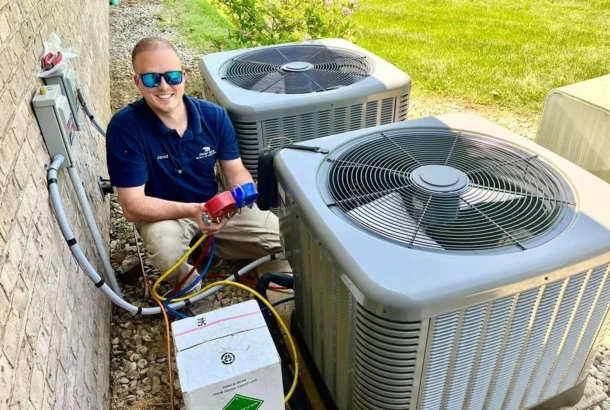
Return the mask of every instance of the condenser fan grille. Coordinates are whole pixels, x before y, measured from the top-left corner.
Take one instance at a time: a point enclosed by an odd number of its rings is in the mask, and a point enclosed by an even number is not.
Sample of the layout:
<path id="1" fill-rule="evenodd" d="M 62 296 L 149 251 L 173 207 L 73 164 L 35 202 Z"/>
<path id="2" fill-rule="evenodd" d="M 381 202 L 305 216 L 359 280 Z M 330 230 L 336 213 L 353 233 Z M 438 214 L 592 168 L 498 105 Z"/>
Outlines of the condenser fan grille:
<path id="1" fill-rule="evenodd" d="M 350 85 L 370 76 L 373 66 L 372 61 L 367 57 L 358 53 L 339 48 L 315 45 L 295 45 L 264 48 L 241 55 L 227 62 L 221 69 L 221 77 L 232 84 L 241 88 L 254 91 L 281 94 L 297 94 L 326 91 Z"/>
<path id="2" fill-rule="evenodd" d="M 327 204 L 340 211 L 352 221 L 382 237 L 398 242 L 404 246 L 455 251 L 524 250 L 541 244 L 556 236 L 571 221 L 575 204 L 571 189 L 562 177 L 536 156 L 500 141 L 481 135 L 450 131 L 411 130 L 391 133 L 376 134 L 327 158 Z"/>

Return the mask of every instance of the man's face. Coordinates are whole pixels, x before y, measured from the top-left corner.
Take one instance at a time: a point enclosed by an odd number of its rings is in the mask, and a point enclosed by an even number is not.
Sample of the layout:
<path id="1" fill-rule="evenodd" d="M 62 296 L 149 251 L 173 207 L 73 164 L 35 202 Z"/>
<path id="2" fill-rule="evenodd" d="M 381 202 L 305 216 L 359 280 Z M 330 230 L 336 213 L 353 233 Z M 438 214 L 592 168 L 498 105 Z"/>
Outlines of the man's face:
<path id="1" fill-rule="evenodd" d="M 170 71 L 182 71 L 180 60 L 173 50 L 165 47 L 161 47 L 157 49 L 140 53 L 136 56 L 135 63 L 135 71 L 134 82 L 139 89 L 143 97 L 154 110 L 169 114 L 179 106 L 184 94 L 186 73 L 183 72 L 183 79 L 182 83 L 171 86 L 162 78 L 160 84 L 156 87 L 151 88 L 144 86 L 141 79 L 138 75 L 149 73 L 164 73 Z"/>

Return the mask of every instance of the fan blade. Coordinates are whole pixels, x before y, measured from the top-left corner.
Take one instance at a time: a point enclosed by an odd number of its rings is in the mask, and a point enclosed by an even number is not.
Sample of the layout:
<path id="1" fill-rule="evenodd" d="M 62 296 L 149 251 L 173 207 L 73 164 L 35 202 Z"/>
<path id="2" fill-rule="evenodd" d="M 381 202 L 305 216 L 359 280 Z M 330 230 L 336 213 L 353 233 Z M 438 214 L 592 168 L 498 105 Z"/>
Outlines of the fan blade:
<path id="1" fill-rule="evenodd" d="M 360 223 L 367 225 L 380 235 L 396 239 L 397 237 L 396 231 L 400 232 L 399 237 L 404 238 L 404 231 L 411 231 L 414 235 L 418 242 L 426 242 L 431 244 L 431 246 L 438 246 L 437 242 L 426 235 L 424 231 L 420 229 L 415 231 L 418 224 L 409 214 L 403 200 L 402 196 L 397 192 L 393 192 L 377 199 L 355 208 L 347 212 L 348 215 Z M 385 217 L 383 210 L 387 210 Z"/>
<path id="2" fill-rule="evenodd" d="M 292 72 L 286 74 L 281 83 L 277 85 L 278 89 L 281 85 L 281 92 L 288 94 L 299 94 L 316 92 L 325 90 L 308 76 L 309 72 Z M 271 88 L 268 92 L 274 92 Z"/>
<path id="3" fill-rule="evenodd" d="M 261 49 L 241 55 L 235 58 L 234 61 L 246 61 L 250 62 L 267 64 L 280 65 L 284 64 L 290 61 L 275 47 L 270 48 Z"/>
<path id="4" fill-rule="evenodd" d="M 266 74 L 261 78 L 253 78 L 249 89 L 253 91 L 268 92 L 273 92 L 272 89 L 274 87 L 283 80 L 286 75 L 286 73 L 276 72 Z"/>
<path id="5" fill-rule="evenodd" d="M 366 60 L 362 58 L 346 58 L 327 62 L 315 64 L 314 66 L 316 70 L 323 72 L 334 72 L 366 77 L 369 75 L 369 68 L 367 63 L 366 65 Z"/>
<path id="6" fill-rule="evenodd" d="M 368 58 L 358 53 L 342 49 L 316 45 L 302 45 L 292 46 L 285 45 L 261 49 L 243 54 L 231 60 L 223 70 L 222 78 L 239 87 L 254 91 L 281 94 L 296 94 L 317 92 L 335 89 L 347 86 L 362 80 L 370 75 L 372 69 L 372 65 Z M 298 67 L 303 67 L 303 63 L 309 63 L 302 71 Z M 297 66 L 290 63 L 302 63 Z"/>
<path id="7" fill-rule="evenodd" d="M 230 78 L 229 81 L 233 84 L 242 88 L 250 90 L 261 91 L 267 87 L 271 83 L 275 82 L 281 77 L 281 73 L 265 73 L 261 74 L 254 74 L 246 76 L 246 75 L 239 77 Z"/>
<path id="8" fill-rule="evenodd" d="M 328 49 L 327 47 L 323 46 L 318 46 L 300 45 L 295 47 L 293 46 L 285 46 L 277 47 L 278 52 L 287 60 L 291 62 L 308 62 L 312 58 Z"/>
<path id="9" fill-rule="evenodd" d="M 338 71 L 321 71 L 315 68 L 305 74 L 314 82 L 319 85 L 321 89 L 326 90 L 348 86 L 365 78 L 365 76 L 356 75 Z"/>
<path id="10" fill-rule="evenodd" d="M 352 52 L 345 50 L 324 47 L 322 50 L 317 51 L 314 55 L 308 56 L 306 61 L 314 65 L 327 63 L 331 63 L 335 61 L 342 60 L 352 60 L 362 58 L 366 58 L 358 53 Z"/>
<path id="11" fill-rule="evenodd" d="M 505 202 L 524 197 L 521 195 L 491 189 L 479 188 L 471 188 L 461 195 L 462 200 L 460 202 L 460 210 L 464 210 L 480 204 L 484 204 Z"/>
<path id="12" fill-rule="evenodd" d="M 231 63 L 222 75 L 223 79 L 230 79 L 259 74 L 265 74 L 273 72 L 280 72 L 280 65 L 246 60 L 237 60 Z"/>

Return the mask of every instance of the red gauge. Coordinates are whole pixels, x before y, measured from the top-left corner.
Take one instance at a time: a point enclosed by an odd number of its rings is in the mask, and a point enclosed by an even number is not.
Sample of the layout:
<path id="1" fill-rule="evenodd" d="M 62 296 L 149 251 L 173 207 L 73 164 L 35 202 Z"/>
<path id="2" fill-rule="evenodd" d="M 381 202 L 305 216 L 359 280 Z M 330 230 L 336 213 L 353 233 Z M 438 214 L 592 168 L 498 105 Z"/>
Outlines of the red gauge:
<path id="1" fill-rule="evenodd" d="M 231 212 L 235 210 L 235 206 L 236 202 L 230 192 L 226 191 L 210 199 L 205 205 L 205 208 L 209 216 L 214 219 L 218 218 Z"/>

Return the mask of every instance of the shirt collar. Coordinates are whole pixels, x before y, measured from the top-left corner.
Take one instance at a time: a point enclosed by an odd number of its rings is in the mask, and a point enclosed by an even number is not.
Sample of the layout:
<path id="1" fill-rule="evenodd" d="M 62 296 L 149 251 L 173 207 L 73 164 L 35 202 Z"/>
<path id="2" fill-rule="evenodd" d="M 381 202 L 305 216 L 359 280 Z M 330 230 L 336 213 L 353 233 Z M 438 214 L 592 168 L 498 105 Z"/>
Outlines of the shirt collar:
<path id="1" fill-rule="evenodd" d="M 183 97 L 188 117 L 188 123 L 187 130 L 190 130 L 193 135 L 199 134 L 203 131 L 201 123 L 201 117 L 197 108 L 193 100 L 185 94 Z M 174 131 L 166 126 L 163 122 L 149 106 L 145 99 L 141 97 L 141 104 L 143 108 L 152 122 L 154 127 L 160 131 L 159 136 L 161 136 Z"/>

